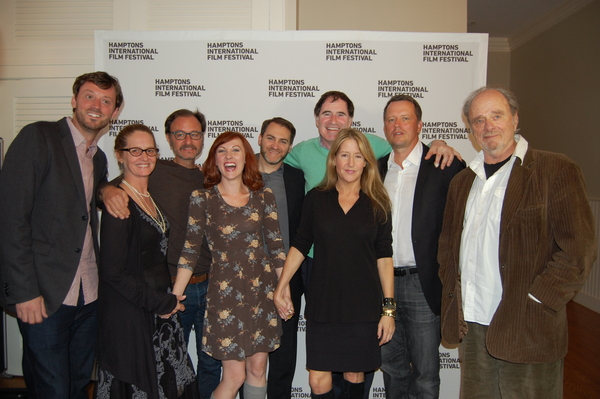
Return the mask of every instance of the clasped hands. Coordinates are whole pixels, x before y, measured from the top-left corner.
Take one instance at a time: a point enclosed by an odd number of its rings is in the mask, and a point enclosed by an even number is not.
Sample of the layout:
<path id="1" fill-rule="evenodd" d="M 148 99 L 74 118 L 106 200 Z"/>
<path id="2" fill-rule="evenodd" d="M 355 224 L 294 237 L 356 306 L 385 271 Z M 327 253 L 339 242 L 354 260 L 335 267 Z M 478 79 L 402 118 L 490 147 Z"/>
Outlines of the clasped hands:
<path id="1" fill-rule="evenodd" d="M 274 302 L 279 315 L 285 322 L 293 317 L 295 312 L 291 297 L 289 285 L 284 289 L 283 289 L 278 286 L 274 294 Z"/>
<path id="2" fill-rule="evenodd" d="M 160 315 L 158 316 L 164 319 L 167 319 L 174 315 L 175 313 L 179 312 L 183 312 L 185 309 L 185 305 L 182 304 L 186 297 L 185 295 L 176 295 L 177 299 L 177 304 L 175 308 L 169 313 L 168 314 Z"/>

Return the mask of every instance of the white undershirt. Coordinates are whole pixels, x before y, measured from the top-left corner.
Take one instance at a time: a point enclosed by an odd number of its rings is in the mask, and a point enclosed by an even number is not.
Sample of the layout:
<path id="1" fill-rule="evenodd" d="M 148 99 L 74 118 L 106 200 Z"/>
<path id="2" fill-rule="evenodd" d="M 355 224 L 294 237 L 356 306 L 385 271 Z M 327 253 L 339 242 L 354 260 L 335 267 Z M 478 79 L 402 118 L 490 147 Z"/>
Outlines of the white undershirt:
<path id="1" fill-rule="evenodd" d="M 394 267 L 416 266 L 416 262 L 412 242 L 412 215 L 414 196 L 418 172 L 422 156 L 423 148 L 419 141 L 415 147 L 400 166 L 394 162 L 394 152 L 391 153 L 388 162 L 388 170 L 384 182 L 386 188 L 392 204 L 392 233 L 394 253 L 393 257 Z"/>
<path id="2" fill-rule="evenodd" d="M 502 208 L 506 189 L 516 157 L 523 159 L 528 147 L 527 141 L 519 135 L 515 135 L 516 146 L 515 151 L 510 160 L 487 180 L 484 168 L 483 152 L 479 153 L 473 162 L 469 166 L 477 175 L 471 187 L 465 210 L 464 227 L 461 238 L 460 259 L 460 265 L 464 316 L 466 321 L 485 325 L 489 325 L 499 304 L 502 294 L 502 285 L 500 276 L 499 249 L 500 228 Z"/>

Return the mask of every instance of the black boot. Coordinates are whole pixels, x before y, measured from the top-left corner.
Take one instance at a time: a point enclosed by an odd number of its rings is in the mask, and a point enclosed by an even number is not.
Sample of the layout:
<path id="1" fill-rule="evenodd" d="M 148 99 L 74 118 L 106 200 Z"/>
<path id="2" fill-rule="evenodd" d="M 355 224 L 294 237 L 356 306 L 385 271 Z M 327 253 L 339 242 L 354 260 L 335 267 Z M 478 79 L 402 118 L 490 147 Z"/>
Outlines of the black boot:
<path id="1" fill-rule="evenodd" d="M 362 399 L 364 396 L 364 382 L 360 382 L 362 383 L 349 383 L 349 388 L 348 392 L 349 392 L 348 398 L 351 399 Z"/>
<path id="2" fill-rule="evenodd" d="M 344 379 L 341 393 L 339 399 L 363 399 L 364 395 L 364 382 L 358 383 L 352 383 Z"/>
<path id="3" fill-rule="evenodd" d="M 311 394 L 311 399 L 334 399 L 333 389 L 328 392 L 323 394 L 314 394 L 312 391 Z"/>

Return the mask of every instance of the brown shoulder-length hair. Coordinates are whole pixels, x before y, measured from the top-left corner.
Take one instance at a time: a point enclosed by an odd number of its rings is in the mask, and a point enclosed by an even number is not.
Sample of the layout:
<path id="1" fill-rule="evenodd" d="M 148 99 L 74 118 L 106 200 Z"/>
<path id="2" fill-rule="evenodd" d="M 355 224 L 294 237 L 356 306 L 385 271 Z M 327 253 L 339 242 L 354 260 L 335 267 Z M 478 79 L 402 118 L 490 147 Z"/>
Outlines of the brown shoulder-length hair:
<path id="1" fill-rule="evenodd" d="M 222 145 L 236 138 L 241 140 L 245 153 L 245 163 L 242 178 L 243 184 L 251 190 L 256 191 L 262 188 L 264 185 L 252 147 L 243 135 L 238 132 L 228 131 L 219 135 L 210 148 L 208 156 L 203 166 L 204 180 L 204 188 L 211 188 L 216 185 L 221 181 L 221 174 L 216 163 L 216 150 Z"/>
<path id="2" fill-rule="evenodd" d="M 323 190 L 334 189 L 338 180 L 335 158 L 342 144 L 347 140 L 355 140 L 366 162 L 361 177 L 361 189 L 372 202 L 373 209 L 377 219 L 382 222 L 387 221 L 388 214 L 391 212 L 391 203 L 386 189 L 381 179 L 378 168 L 376 159 L 369 141 L 363 133 L 357 130 L 349 128 L 345 128 L 340 131 L 332 144 L 326 160 L 326 173 L 324 179 L 316 189 Z"/>

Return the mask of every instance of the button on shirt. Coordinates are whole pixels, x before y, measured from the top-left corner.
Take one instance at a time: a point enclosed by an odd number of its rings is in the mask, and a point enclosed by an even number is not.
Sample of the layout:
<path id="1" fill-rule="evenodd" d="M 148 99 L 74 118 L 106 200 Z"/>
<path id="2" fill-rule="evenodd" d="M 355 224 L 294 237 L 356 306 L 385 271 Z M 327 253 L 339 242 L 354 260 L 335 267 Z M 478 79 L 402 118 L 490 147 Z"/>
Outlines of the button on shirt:
<path id="1" fill-rule="evenodd" d="M 403 162 L 401 166 L 394 162 L 394 152 L 391 153 L 388 162 L 388 170 L 384 182 L 386 188 L 392 204 L 392 234 L 394 251 L 393 256 L 394 267 L 399 267 L 416 266 L 416 262 L 412 242 L 412 215 L 414 196 L 417 178 L 423 151 L 420 141 Z"/>
<path id="2" fill-rule="evenodd" d="M 63 303 L 65 305 L 76 306 L 78 301 L 81 286 L 84 296 L 85 304 L 91 303 L 97 299 L 98 284 L 98 272 L 90 222 L 90 206 L 92 199 L 94 184 L 93 157 L 97 151 L 97 137 L 89 147 L 85 138 L 72 123 L 72 118 L 67 118 L 67 122 L 73 138 L 78 158 L 84 186 L 87 211 L 86 215 L 82 215 L 82 220 L 86 222 L 87 226 L 83 247 L 81 253 L 80 262 L 76 274 L 69 291 Z"/>
<path id="3" fill-rule="evenodd" d="M 502 284 L 500 274 L 499 251 L 500 228 L 502 207 L 507 186 L 516 157 L 520 158 L 522 162 L 528 147 L 527 140 L 515 134 L 516 147 L 511 159 L 494 174 L 487 179 L 485 174 L 483 152 L 479 153 L 469 167 L 475 172 L 476 176 L 472 185 L 467 202 L 465 212 L 464 227 L 461 238 L 460 259 L 460 267 L 464 317 L 466 321 L 485 325 L 489 325 L 502 297 Z"/>

